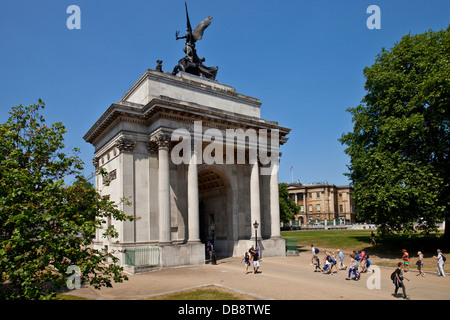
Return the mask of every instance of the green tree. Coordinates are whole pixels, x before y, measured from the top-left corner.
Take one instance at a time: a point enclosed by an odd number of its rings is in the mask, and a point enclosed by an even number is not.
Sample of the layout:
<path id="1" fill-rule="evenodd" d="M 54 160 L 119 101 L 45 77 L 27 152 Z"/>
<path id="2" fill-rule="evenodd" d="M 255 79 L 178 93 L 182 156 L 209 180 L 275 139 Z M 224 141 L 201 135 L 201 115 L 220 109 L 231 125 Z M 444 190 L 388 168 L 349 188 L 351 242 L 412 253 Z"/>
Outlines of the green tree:
<path id="1" fill-rule="evenodd" d="M 289 222 L 292 218 L 293 220 L 295 216 L 299 212 L 300 208 L 289 196 L 286 183 L 279 183 L 279 194 L 280 216 L 280 221 L 285 223 Z"/>
<path id="2" fill-rule="evenodd" d="M 414 36 L 408 34 L 390 50 L 382 49 L 372 66 L 364 69 L 366 95 L 359 106 L 347 110 L 353 115 L 354 131 L 342 135 L 340 142 L 348 146 L 345 151 L 351 158 L 348 175 L 352 181 L 357 217 L 363 220 L 369 220 L 380 225 L 381 233 L 398 232 L 413 232 L 413 222 L 422 221 L 421 227 L 427 232 L 435 230 L 435 223 L 447 219 L 446 226 L 450 228 L 449 215 L 450 202 L 449 191 L 450 162 L 448 157 L 450 145 L 450 28 L 436 32 L 430 31 Z M 450 234 L 447 227 L 446 236 Z"/>
<path id="3" fill-rule="evenodd" d="M 98 289 L 104 286 L 111 286 L 112 281 L 121 282 L 127 278 L 121 274 L 122 268 L 117 265 L 117 259 L 111 253 L 91 248 L 92 239 L 97 228 L 103 228 L 105 236 L 118 236 L 113 227 L 103 227 L 103 221 L 108 217 L 118 220 L 130 219 L 106 196 L 100 195 L 91 184 L 80 175 L 84 165 L 76 154 L 79 150 L 74 150 L 72 156 L 64 154 L 63 136 L 66 130 L 60 122 L 47 127 L 44 117 L 38 112 L 45 107 L 40 99 L 38 104 L 27 107 L 19 106 L 12 108 L 8 121 L 0 126 L 0 292 L 6 299 L 40 299 L 51 298 L 56 290 L 66 285 L 67 276 L 75 276 L 74 272 L 66 273 L 71 265 L 79 268 L 81 281 L 87 281 Z M 64 178 L 75 177 L 75 182 L 70 186 L 65 185 Z"/>

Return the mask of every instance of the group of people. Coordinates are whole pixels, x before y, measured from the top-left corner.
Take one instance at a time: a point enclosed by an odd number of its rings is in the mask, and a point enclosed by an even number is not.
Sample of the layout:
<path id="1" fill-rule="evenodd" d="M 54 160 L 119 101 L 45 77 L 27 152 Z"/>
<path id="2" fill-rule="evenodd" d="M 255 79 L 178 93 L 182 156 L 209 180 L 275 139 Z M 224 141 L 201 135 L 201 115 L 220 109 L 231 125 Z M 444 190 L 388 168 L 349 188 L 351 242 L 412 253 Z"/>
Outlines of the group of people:
<path id="1" fill-rule="evenodd" d="M 360 280 L 361 274 L 362 273 L 366 273 L 371 265 L 371 261 L 369 259 L 369 255 L 366 251 L 362 250 L 358 252 L 354 249 L 351 255 L 350 253 L 350 266 L 348 274 L 346 280 Z M 353 272 L 354 277 L 352 279 L 351 276 Z"/>
<path id="2" fill-rule="evenodd" d="M 347 266 L 344 263 L 345 254 L 339 249 L 337 249 L 337 258 L 334 252 L 328 253 L 330 252 L 325 251 L 322 261 L 319 257 L 319 249 L 315 248 L 313 244 L 311 244 L 311 254 L 312 252 L 311 264 L 316 266 L 314 272 L 321 272 L 325 274 L 333 274 L 333 267 L 336 273 L 340 270 L 347 270 Z M 367 272 L 371 264 L 369 258 L 369 254 L 365 251 L 361 249 L 358 253 L 355 249 L 350 255 L 350 263 L 346 280 L 360 280 L 361 274 Z M 410 270 L 410 256 L 406 249 L 402 249 L 402 262 L 399 262 L 396 269 L 391 275 L 391 279 L 396 287 L 393 295 L 397 297 L 399 288 L 402 288 L 403 298 L 407 299 L 405 282 L 410 280 L 403 275 Z M 437 275 L 440 276 L 445 277 L 444 266 L 446 259 L 441 250 L 437 249 L 437 255 L 432 257 L 437 260 Z M 424 257 L 421 251 L 418 251 L 416 264 L 419 272 L 416 276 L 424 276 L 423 267 L 423 261 Z"/>
<path id="3" fill-rule="evenodd" d="M 433 256 L 433 258 L 437 260 L 437 275 L 440 276 L 445 277 L 444 266 L 446 259 L 441 250 L 437 248 L 437 255 Z M 419 274 L 418 272 L 417 276 L 425 276 L 425 274 L 422 269 L 423 269 L 423 263 L 424 257 L 422 252 L 418 250 L 417 255 L 417 259 L 416 264 Z M 406 249 L 402 249 L 402 261 L 404 271 L 406 272 L 410 271 L 410 256 Z"/>
<path id="4" fill-rule="evenodd" d="M 405 280 L 410 281 L 405 275 L 404 277 L 404 272 L 408 272 L 410 269 L 410 258 L 409 254 L 406 249 L 402 249 L 402 258 L 403 262 L 399 262 L 395 271 L 391 275 L 391 279 L 394 283 L 395 289 L 393 296 L 397 297 L 399 295 L 397 293 L 399 288 L 402 288 L 403 298 L 407 299 L 406 291 Z M 432 257 L 437 260 L 437 275 L 445 278 L 444 266 L 446 259 L 441 250 L 439 248 L 436 255 Z M 423 261 L 424 257 L 422 252 L 418 250 L 416 264 L 419 272 L 416 276 L 425 276 L 425 275 L 422 269 L 423 267 Z"/>
<path id="5" fill-rule="evenodd" d="M 322 262 L 322 265 L 319 256 L 319 249 L 315 248 L 313 244 L 311 244 L 311 249 L 312 255 L 311 264 L 316 266 L 314 272 L 321 272 L 324 274 L 331 274 L 338 273 L 338 270 L 347 270 L 347 267 L 344 262 L 345 256 L 343 252 L 339 249 L 337 249 L 337 257 L 334 251 L 330 253 L 325 250 Z M 350 253 L 350 267 L 349 267 L 347 280 L 353 279 L 355 280 L 359 280 L 362 273 L 366 272 L 370 266 L 369 254 L 363 250 L 358 253 L 355 249 L 351 255 Z M 352 279 L 351 277 L 352 272 L 354 276 Z M 336 270 L 333 272 L 333 268 Z M 323 268 L 321 267 L 323 264 Z"/>
<path id="6" fill-rule="evenodd" d="M 251 264 L 253 264 L 253 273 L 256 274 L 260 272 L 259 270 L 258 272 L 260 265 L 260 255 L 259 248 L 258 246 L 254 247 L 254 245 L 252 245 L 247 252 L 245 252 L 244 256 L 241 261 L 241 263 L 244 262 L 245 267 L 245 271 L 246 275 L 248 273 L 248 269 Z"/>

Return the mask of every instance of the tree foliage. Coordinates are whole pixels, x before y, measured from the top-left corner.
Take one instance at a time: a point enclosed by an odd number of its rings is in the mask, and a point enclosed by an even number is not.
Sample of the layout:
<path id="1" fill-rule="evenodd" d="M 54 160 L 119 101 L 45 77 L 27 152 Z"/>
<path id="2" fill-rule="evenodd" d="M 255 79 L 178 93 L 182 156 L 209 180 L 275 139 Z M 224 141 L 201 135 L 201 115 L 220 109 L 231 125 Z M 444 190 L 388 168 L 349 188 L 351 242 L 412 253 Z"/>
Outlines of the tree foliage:
<path id="1" fill-rule="evenodd" d="M 104 236 L 118 236 L 113 227 L 103 227 L 103 221 L 108 217 L 118 220 L 130 219 L 108 197 L 100 195 L 91 184 L 81 176 L 83 164 L 78 156 L 64 154 L 63 136 L 66 130 L 60 122 L 47 127 L 44 117 L 38 112 L 45 107 L 40 99 L 38 104 L 27 107 L 19 106 L 12 108 L 8 121 L 0 126 L 0 290 L 3 297 L 11 299 L 42 299 L 52 297 L 56 290 L 66 285 L 66 278 L 74 273 L 65 274 L 70 266 L 77 266 L 81 272 L 81 281 L 87 281 L 96 288 L 111 286 L 112 280 L 120 282 L 127 278 L 121 274 L 122 268 L 116 265 L 117 259 L 111 253 L 91 248 L 91 242 L 97 228 L 104 228 Z M 70 186 L 65 185 L 64 179 L 70 176 L 75 177 L 76 181 Z"/>
<path id="2" fill-rule="evenodd" d="M 286 183 L 279 183 L 279 194 L 280 216 L 280 221 L 286 223 L 290 221 L 292 219 L 294 219 L 295 215 L 299 213 L 300 208 L 289 196 Z"/>
<path id="3" fill-rule="evenodd" d="M 414 223 L 420 221 L 425 232 L 435 230 L 435 223 L 449 217 L 449 189 L 450 163 L 448 158 L 450 145 L 450 28 L 436 32 L 430 31 L 414 36 L 408 34 L 390 50 L 382 49 L 372 66 L 364 69 L 366 95 L 359 106 L 347 110 L 353 115 L 354 131 L 343 135 L 340 141 L 347 146 L 345 151 L 350 157 L 349 176 L 353 185 L 356 212 L 359 219 L 372 221 L 380 225 L 381 231 L 385 233 L 395 231 L 412 232 Z"/>

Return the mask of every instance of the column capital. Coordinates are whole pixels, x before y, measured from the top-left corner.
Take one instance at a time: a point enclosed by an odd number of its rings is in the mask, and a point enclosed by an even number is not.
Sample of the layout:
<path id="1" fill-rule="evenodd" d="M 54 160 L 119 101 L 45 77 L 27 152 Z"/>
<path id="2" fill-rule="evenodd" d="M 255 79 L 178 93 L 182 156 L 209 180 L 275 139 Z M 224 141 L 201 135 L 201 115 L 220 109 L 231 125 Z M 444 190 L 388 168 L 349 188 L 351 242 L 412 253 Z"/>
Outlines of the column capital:
<path id="1" fill-rule="evenodd" d="M 94 157 L 92 160 L 92 162 L 95 168 L 95 173 L 98 174 L 99 172 L 99 159 L 98 157 Z"/>
<path id="2" fill-rule="evenodd" d="M 159 132 L 153 135 L 152 135 L 150 139 L 147 143 L 147 149 L 151 152 L 155 152 L 159 149 L 163 148 L 167 148 L 168 150 L 171 141 L 171 137 L 167 134 L 164 134 L 163 132 Z"/>
<path id="3" fill-rule="evenodd" d="M 123 136 L 124 137 L 121 137 L 116 141 L 115 146 L 118 148 L 120 153 L 127 152 L 129 153 L 133 151 L 136 144 L 136 140 L 135 139 L 131 137 L 127 137 Z"/>

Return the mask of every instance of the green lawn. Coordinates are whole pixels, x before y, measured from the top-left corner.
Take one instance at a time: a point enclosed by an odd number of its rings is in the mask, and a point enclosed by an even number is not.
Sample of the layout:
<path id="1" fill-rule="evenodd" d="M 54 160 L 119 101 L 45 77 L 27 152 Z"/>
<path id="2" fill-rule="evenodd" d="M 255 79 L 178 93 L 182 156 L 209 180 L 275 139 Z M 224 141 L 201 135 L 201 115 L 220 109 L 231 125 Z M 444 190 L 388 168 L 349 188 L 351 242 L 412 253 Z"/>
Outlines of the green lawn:
<path id="1" fill-rule="evenodd" d="M 420 250 L 427 256 L 431 256 L 436 254 L 436 249 L 441 249 L 445 252 L 450 252 L 449 247 L 444 242 L 442 233 L 426 235 L 416 234 L 409 237 L 406 235 L 392 235 L 383 237 L 376 236 L 377 245 L 373 247 L 370 243 L 370 238 L 371 230 L 316 230 L 312 231 L 285 231 L 281 232 L 282 238 L 293 238 L 297 240 L 297 244 L 300 251 L 309 251 L 311 243 L 320 249 L 340 249 L 344 251 L 360 250 L 363 249 L 370 253 L 382 256 L 398 255 L 401 249 L 405 248 L 412 254 Z"/>
<path id="2" fill-rule="evenodd" d="M 208 286 L 210 287 L 199 288 L 161 295 L 146 299 L 147 300 L 259 300 L 254 297 L 237 292 L 226 289 L 213 286 Z"/>
<path id="3" fill-rule="evenodd" d="M 297 239 L 297 245 L 300 246 L 300 250 L 310 250 L 310 245 L 313 244 L 317 248 L 339 249 L 349 251 L 347 250 L 360 249 L 370 245 L 370 231 L 366 230 L 315 230 L 313 231 L 285 231 L 281 232 L 282 238 L 293 238 Z"/>
<path id="4" fill-rule="evenodd" d="M 189 290 L 182 290 L 178 292 L 167 294 L 160 295 L 145 299 L 146 300 L 259 300 L 252 296 L 226 289 L 214 286 L 207 286 L 209 287 L 197 288 Z M 59 294 L 56 296 L 56 300 L 89 300 L 89 299 L 76 296 L 68 294 Z"/>

